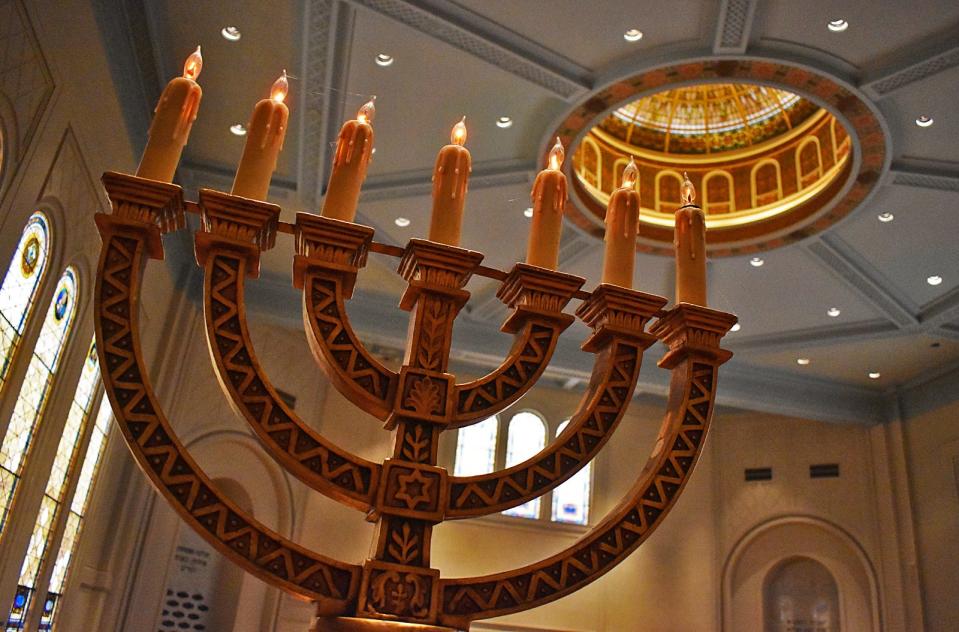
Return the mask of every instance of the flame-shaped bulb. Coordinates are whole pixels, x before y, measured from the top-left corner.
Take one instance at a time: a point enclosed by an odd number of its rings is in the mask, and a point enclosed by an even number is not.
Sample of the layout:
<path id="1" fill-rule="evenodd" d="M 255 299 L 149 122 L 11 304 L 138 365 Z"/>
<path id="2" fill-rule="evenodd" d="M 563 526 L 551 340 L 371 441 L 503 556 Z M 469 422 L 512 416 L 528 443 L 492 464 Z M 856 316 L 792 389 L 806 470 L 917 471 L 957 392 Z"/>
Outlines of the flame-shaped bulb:
<path id="1" fill-rule="evenodd" d="M 289 88 L 289 84 L 286 72 L 284 68 L 282 75 L 273 83 L 271 90 L 271 98 L 278 103 L 283 103 L 288 94 Z"/>
<path id="2" fill-rule="evenodd" d="M 467 131 L 465 124 L 465 115 L 460 121 L 453 126 L 451 133 L 451 144 L 462 146 L 466 143 Z"/>
<path id="3" fill-rule="evenodd" d="M 696 191 L 685 170 L 683 174 L 684 178 L 681 188 L 681 201 L 683 206 L 692 205 L 696 196 Z"/>
<path id="4" fill-rule="evenodd" d="M 375 115 L 375 103 L 376 96 L 374 95 L 358 110 L 357 119 L 360 123 L 364 123 L 371 124 Z"/>
<path id="5" fill-rule="evenodd" d="M 549 152 L 548 159 L 549 168 L 553 170 L 559 170 L 563 163 L 565 156 L 565 151 L 559 137 L 557 137 L 556 142 Z"/>
<path id="6" fill-rule="evenodd" d="M 639 171 L 633 159 L 631 157 L 629 164 L 625 167 L 622 175 L 621 188 L 635 188 L 639 178 Z"/>
<path id="7" fill-rule="evenodd" d="M 198 45 L 196 49 L 185 61 L 183 72 L 183 77 L 192 80 L 196 80 L 202 69 L 203 63 L 200 46 Z"/>

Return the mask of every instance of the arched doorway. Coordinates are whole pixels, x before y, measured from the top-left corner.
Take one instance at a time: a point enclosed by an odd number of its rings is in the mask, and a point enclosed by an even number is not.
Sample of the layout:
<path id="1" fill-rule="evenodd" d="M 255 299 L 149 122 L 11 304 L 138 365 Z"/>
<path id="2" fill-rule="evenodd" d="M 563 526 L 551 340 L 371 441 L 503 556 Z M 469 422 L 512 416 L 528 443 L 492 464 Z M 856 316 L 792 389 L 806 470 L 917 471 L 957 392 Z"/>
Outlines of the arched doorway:
<path id="1" fill-rule="evenodd" d="M 796 557 L 781 562 L 768 572 L 763 585 L 763 632 L 839 632 L 839 594 L 836 580 L 824 565 L 808 557 Z"/>

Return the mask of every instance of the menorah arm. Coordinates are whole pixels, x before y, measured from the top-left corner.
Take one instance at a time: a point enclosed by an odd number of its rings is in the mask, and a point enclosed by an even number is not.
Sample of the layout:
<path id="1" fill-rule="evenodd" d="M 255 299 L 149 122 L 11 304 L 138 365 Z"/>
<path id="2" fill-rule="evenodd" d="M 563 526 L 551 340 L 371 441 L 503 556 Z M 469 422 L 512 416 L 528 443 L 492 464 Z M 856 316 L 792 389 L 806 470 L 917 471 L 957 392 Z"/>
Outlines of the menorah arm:
<path id="1" fill-rule="evenodd" d="M 656 444 L 640 476 L 627 496 L 585 536 L 564 551 L 541 561 L 511 571 L 480 577 L 440 579 L 440 623 L 465 629 L 471 620 L 491 618 L 539 606 L 576 591 L 613 568 L 643 543 L 669 512 L 689 478 L 700 454 L 714 409 L 718 367 L 732 355 L 719 348 L 719 340 L 735 322 L 735 316 L 687 304 L 680 304 L 655 325 L 653 331 L 671 348 L 659 365 L 672 370 L 667 411 Z"/>
<path id="2" fill-rule="evenodd" d="M 643 331 L 646 324 L 665 303 L 665 298 L 609 286 L 602 286 L 578 311 L 598 332 L 585 346 L 597 355 L 587 390 L 564 432 L 537 454 L 519 464 L 494 473 L 465 477 L 450 476 L 446 518 L 455 519 L 485 515 L 518 506 L 536 498 L 566 481 L 594 458 L 615 430 L 629 405 L 639 374 L 644 350 L 656 339 Z M 631 320 L 611 329 L 609 318 L 629 313 Z"/>
<path id="3" fill-rule="evenodd" d="M 163 413 L 148 377 L 140 341 L 138 318 L 142 277 L 147 257 L 162 258 L 161 232 L 183 226 L 182 196 L 179 187 L 111 173 L 103 176 L 114 207 L 114 215 L 97 214 L 96 221 L 103 239 L 95 291 L 94 320 L 104 385 L 118 424 L 135 459 L 156 488 L 192 528 L 230 560 L 255 575 L 294 594 L 316 601 L 321 611 L 333 614 L 347 613 L 359 590 L 360 567 L 324 557 L 296 544 L 257 522 L 216 489 L 215 485 L 191 458 Z"/>
<path id="4" fill-rule="evenodd" d="M 371 228 L 343 221 L 298 212 L 296 220 L 296 256 L 294 264 L 294 286 L 303 289 L 303 316 L 309 344 L 319 366 L 341 394 L 360 408 L 383 421 L 390 415 L 399 378 L 397 373 L 385 367 L 370 354 L 353 330 L 345 305 L 346 300 L 351 297 L 358 269 L 364 265 L 373 233 Z"/>
<path id="5" fill-rule="evenodd" d="M 514 341 L 508 354 L 500 366 L 487 375 L 472 381 L 454 385 L 454 410 L 448 428 L 462 427 L 496 414 L 521 398 L 538 380 L 549 363 L 561 334 L 572 322 L 574 318 L 561 311 L 584 282 L 583 278 L 522 263 L 518 263 L 513 268 L 496 294 L 512 311 L 501 330 L 514 334 Z"/>
<path id="6" fill-rule="evenodd" d="M 311 487 L 333 498 L 366 511 L 371 508 L 377 487 L 381 466 L 356 456 L 332 443 L 307 425 L 278 395 L 265 373 L 254 351 L 247 324 L 244 296 L 244 279 L 247 274 L 247 258 L 232 251 L 229 242 L 219 242 L 206 254 L 204 292 L 204 310 L 209 347 L 221 385 L 237 412 L 245 418 L 269 453 L 287 470 Z"/>

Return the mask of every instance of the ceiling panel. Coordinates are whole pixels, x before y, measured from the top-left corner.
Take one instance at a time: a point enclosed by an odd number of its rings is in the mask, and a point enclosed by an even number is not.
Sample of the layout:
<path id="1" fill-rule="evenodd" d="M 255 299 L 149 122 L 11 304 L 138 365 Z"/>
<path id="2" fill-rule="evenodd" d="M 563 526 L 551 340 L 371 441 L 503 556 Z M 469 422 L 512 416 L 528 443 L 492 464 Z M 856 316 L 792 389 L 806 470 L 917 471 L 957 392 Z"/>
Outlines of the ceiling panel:
<path id="1" fill-rule="evenodd" d="M 925 0 L 921 2 L 885 2 L 880 5 L 874 0 L 806 0 L 799 2 L 792 0 L 778 0 L 761 3 L 757 15 L 755 28 L 762 37 L 791 42 L 825 51 L 861 68 L 875 64 L 894 65 L 898 58 L 907 58 L 936 36 L 946 37 L 959 19 L 959 4 L 951 0 Z M 849 24 L 847 30 L 837 33 L 826 28 L 828 21 L 844 18 Z"/>
<path id="2" fill-rule="evenodd" d="M 636 2 L 583 2 L 579 0 L 554 0 L 548 3 L 517 2 L 513 0 L 456 0 L 458 4 L 512 30 L 533 42 L 566 57 L 579 65 L 598 71 L 615 60 L 635 55 L 639 56 L 660 45 L 692 40 L 711 45 L 714 30 L 711 23 L 718 14 L 717 4 L 700 0 L 676 0 L 668 4 L 667 10 L 662 3 L 647 0 Z M 645 35 L 640 41 L 631 43 L 624 40 L 623 35 L 628 28 L 640 29 Z"/>
<path id="3" fill-rule="evenodd" d="M 895 138 L 894 154 L 896 158 L 904 158 L 952 162 L 951 167 L 959 172 L 959 153 L 956 149 L 956 140 L 959 136 L 959 117 L 955 116 L 955 109 L 959 96 L 959 66 L 910 84 L 885 98 L 880 104 Z M 925 128 L 917 126 L 914 120 L 923 115 L 934 118 L 933 125 Z"/>
<path id="4" fill-rule="evenodd" d="M 181 73 L 184 60 L 199 43 L 202 47 L 204 66 L 198 81 L 203 90 L 203 99 L 184 154 L 184 159 L 235 170 L 241 155 L 245 139 L 231 134 L 228 128 L 235 123 L 247 124 L 257 101 L 268 96 L 272 84 L 284 69 L 296 76 L 301 74 L 299 45 L 301 20 L 297 3 L 288 0 L 265 3 L 251 0 L 223 3 L 198 3 L 188 0 L 172 0 L 165 3 L 143 3 L 150 14 L 161 75 L 164 81 Z M 276 178 L 294 180 L 299 133 L 296 113 L 292 111 L 284 149 L 278 160 Z M 227 42 L 219 32 L 227 25 L 237 26 L 243 35 L 238 42 Z M 296 93 L 303 86 L 294 80 L 291 84 L 291 111 L 300 102 Z"/>
<path id="5" fill-rule="evenodd" d="M 799 347 L 794 350 L 765 354 L 741 354 L 740 358 L 755 366 L 789 370 L 797 375 L 809 376 L 878 388 L 886 388 L 905 383 L 927 372 L 932 371 L 959 360 L 959 340 L 952 340 L 926 335 L 913 335 L 904 337 L 836 344 L 831 346 L 806 349 Z M 810 358 L 810 365 L 799 366 L 796 361 L 798 357 Z M 881 373 L 879 379 L 870 379 L 868 373 L 874 371 Z"/>
<path id="6" fill-rule="evenodd" d="M 510 73 L 409 27 L 367 10 L 357 9 L 348 85 L 347 116 L 371 94 L 377 95 L 377 112 L 374 124 L 376 156 L 370 167 L 370 175 L 427 169 L 432 169 L 438 149 L 449 142 L 450 128 L 465 114 L 469 136 L 466 145 L 471 151 L 473 164 L 490 161 L 517 160 L 533 161 L 547 126 L 562 110 L 563 102 L 544 89 L 519 79 Z M 374 59 L 379 52 L 393 56 L 395 62 L 387 67 L 376 66 Z M 495 123 L 499 116 L 510 116 L 515 123 L 509 129 L 499 129 Z"/>
<path id="7" fill-rule="evenodd" d="M 921 306 L 941 296 L 959 285 L 959 257 L 956 246 L 956 235 L 959 228 L 959 193 L 904 186 L 887 186 L 880 190 L 867 209 L 862 209 L 835 230 L 838 235 L 868 261 L 877 271 L 917 305 Z M 877 213 L 892 212 L 895 218 L 892 222 L 884 223 L 877 220 Z M 930 286 L 925 280 L 932 275 L 940 275 L 944 281 L 938 286 Z"/>

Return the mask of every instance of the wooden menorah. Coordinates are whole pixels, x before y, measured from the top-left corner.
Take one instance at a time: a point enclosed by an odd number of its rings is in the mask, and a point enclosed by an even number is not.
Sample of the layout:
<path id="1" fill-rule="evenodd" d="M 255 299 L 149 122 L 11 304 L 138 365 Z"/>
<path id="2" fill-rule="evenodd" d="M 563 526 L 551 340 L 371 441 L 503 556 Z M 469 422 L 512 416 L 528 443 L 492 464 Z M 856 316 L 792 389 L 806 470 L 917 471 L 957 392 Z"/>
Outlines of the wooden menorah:
<path id="1" fill-rule="evenodd" d="M 666 298 L 607 284 L 585 293 L 583 278 L 518 262 L 508 273 L 481 266 L 482 253 L 415 238 L 403 249 L 375 243 L 372 228 L 300 212 L 294 224 L 280 223 L 278 206 L 209 190 L 200 191 L 198 203 L 185 203 L 180 186 L 109 172 L 103 178 L 114 212 L 95 216 L 103 241 L 95 292 L 96 335 L 107 394 L 129 448 L 150 481 L 191 527 L 233 562 L 267 582 L 317 604 L 313 630 L 377 630 L 444 631 L 468 629 L 472 621 L 534 608 L 572 593 L 604 574 L 640 546 L 663 520 L 688 482 L 707 434 L 715 402 L 718 367 L 732 356 L 719 342 L 737 320 L 730 314 L 683 302 L 665 311 Z M 163 258 L 161 234 L 186 228 L 187 210 L 199 211 L 203 227 L 195 234 L 196 256 L 205 273 L 203 300 L 208 343 L 224 393 L 275 461 L 311 488 L 363 512 L 377 526 L 372 557 L 357 565 L 312 552 L 262 525 L 224 496 L 188 454 L 160 407 L 145 366 L 138 323 L 142 275 L 148 259 Z M 658 365 L 671 371 L 667 409 L 655 446 L 635 484 L 614 509 L 568 549 L 534 564 L 489 576 L 446 578 L 430 565 L 430 534 L 438 522 L 493 514 L 531 501 L 569 479 L 599 453 L 627 410 L 638 378 L 643 352 L 658 339 L 669 349 Z M 245 280 L 258 277 L 260 251 L 274 247 L 277 231 L 294 235 L 293 284 L 303 291 L 303 316 L 312 353 L 328 378 L 345 397 L 396 433 L 393 454 L 381 464 L 362 459 L 325 439 L 281 400 L 259 363 L 248 332 L 244 296 Z M 562 310 L 574 299 L 582 301 L 574 314 L 593 330 L 582 348 L 596 357 L 588 387 L 565 430 L 538 454 L 508 469 L 478 476 L 452 476 L 436 463 L 439 433 L 481 421 L 519 400 L 537 381 L 549 363 L 559 337 L 575 318 Z M 405 359 L 398 373 L 384 366 L 369 353 L 352 328 L 345 307 L 370 250 L 399 258 L 398 272 L 409 283 L 399 305 L 411 316 Z M 503 363 L 483 378 L 461 383 L 448 370 L 453 322 L 470 297 L 464 285 L 476 273 L 502 281 L 498 295 L 511 311 L 502 328 L 515 338 Z"/>

